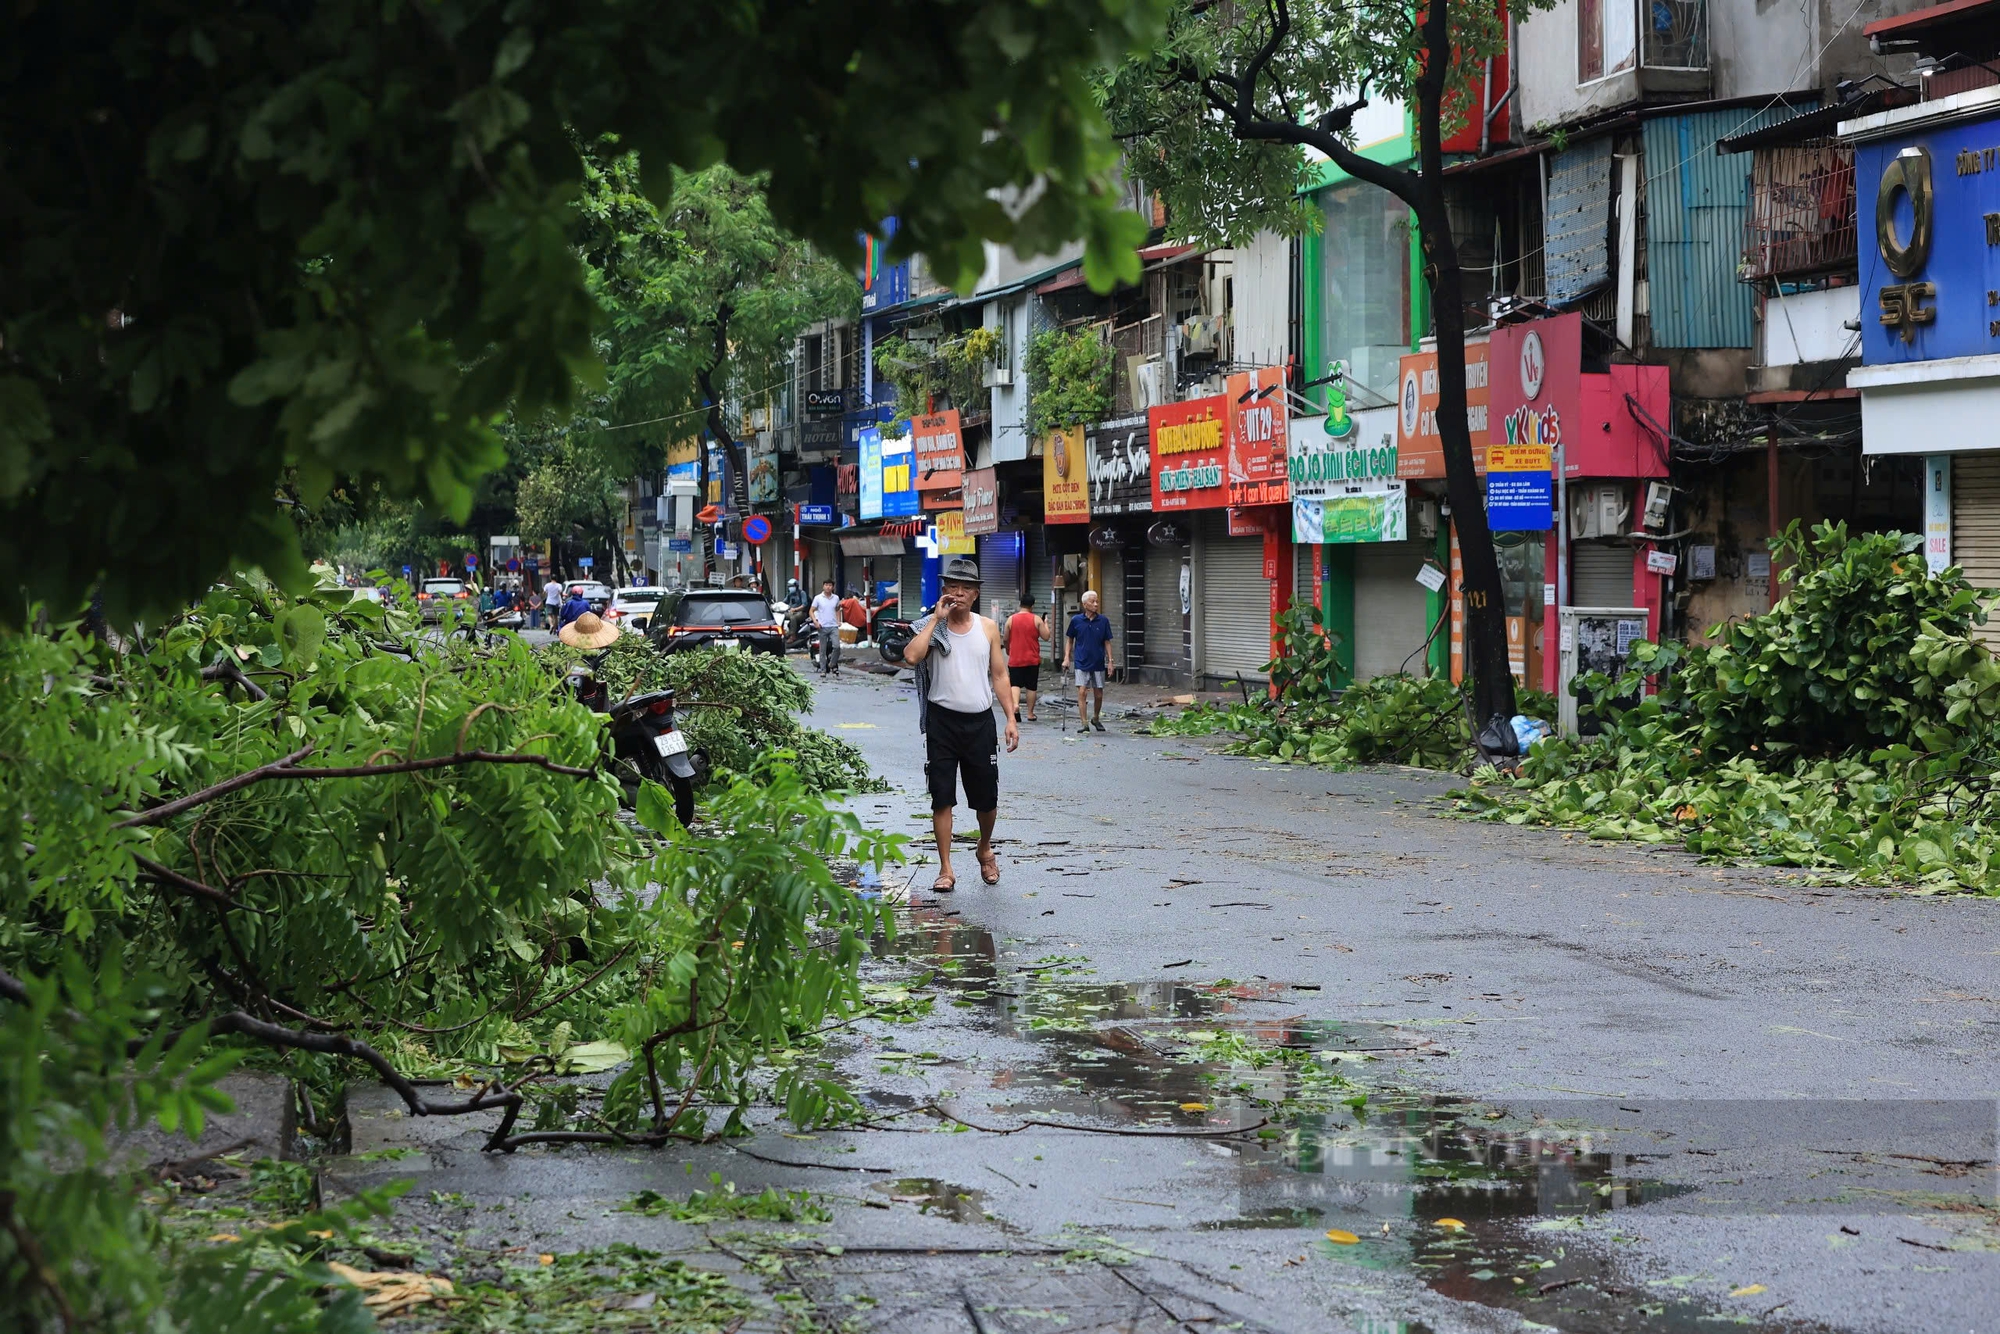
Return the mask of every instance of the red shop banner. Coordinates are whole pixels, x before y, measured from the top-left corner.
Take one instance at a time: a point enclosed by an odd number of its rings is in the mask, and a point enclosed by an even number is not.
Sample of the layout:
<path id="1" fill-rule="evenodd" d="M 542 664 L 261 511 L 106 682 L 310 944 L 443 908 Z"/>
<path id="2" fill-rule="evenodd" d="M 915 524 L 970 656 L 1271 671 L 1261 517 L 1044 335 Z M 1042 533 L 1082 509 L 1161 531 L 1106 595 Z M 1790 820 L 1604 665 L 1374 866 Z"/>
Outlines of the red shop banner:
<path id="1" fill-rule="evenodd" d="M 956 409 L 913 417 L 911 422 L 917 478 L 916 487 L 922 495 L 924 507 L 931 509 L 957 507 L 959 501 L 935 493 L 959 490 L 965 463 L 961 439 L 960 414 Z"/>
<path id="2" fill-rule="evenodd" d="M 1573 432 L 1581 425 L 1581 313 L 1571 313 L 1494 329 L 1490 342 L 1490 445 L 1496 448 L 1510 446 L 1552 449 L 1562 444 L 1565 432 Z"/>
<path id="3" fill-rule="evenodd" d="M 1226 474 L 1230 505 L 1243 507 L 1290 504 L 1287 458 L 1289 416 L 1285 395 L 1286 374 L 1282 367 L 1262 367 L 1227 376 L 1225 395 L 1231 413 Z"/>
<path id="4" fill-rule="evenodd" d="M 1229 487 L 1225 478 L 1228 447 L 1228 396 L 1219 395 L 1147 408 L 1151 454 L 1151 493 L 1154 512 L 1220 508 L 1229 505 Z"/>

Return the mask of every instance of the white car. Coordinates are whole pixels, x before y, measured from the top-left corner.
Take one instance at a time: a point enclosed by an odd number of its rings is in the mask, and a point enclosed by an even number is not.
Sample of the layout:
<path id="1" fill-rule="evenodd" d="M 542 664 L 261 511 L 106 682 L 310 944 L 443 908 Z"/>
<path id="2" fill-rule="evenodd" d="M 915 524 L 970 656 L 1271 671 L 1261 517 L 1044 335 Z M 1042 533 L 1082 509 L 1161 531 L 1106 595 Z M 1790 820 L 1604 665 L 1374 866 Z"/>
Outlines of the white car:
<path id="1" fill-rule="evenodd" d="M 644 635 L 658 605 L 667 595 L 669 590 L 660 587 L 637 586 L 615 590 L 604 617 L 629 633 Z"/>

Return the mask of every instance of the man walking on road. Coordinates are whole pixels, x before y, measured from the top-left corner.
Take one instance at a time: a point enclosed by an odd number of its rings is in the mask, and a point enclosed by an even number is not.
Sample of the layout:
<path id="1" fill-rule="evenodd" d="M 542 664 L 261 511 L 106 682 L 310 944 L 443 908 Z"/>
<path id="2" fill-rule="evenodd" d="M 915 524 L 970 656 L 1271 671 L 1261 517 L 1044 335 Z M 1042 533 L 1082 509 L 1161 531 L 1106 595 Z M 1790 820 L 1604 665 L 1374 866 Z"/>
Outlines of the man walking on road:
<path id="1" fill-rule="evenodd" d="M 1086 591 L 1081 598 L 1081 611 L 1072 617 L 1066 632 L 1065 670 L 1074 664 L 1079 724 L 1086 723 L 1100 733 L 1106 730 L 1101 721 L 1103 694 L 1108 668 L 1107 646 L 1114 637 L 1110 621 L 1099 614 L 1100 598 L 1096 591 Z M 1094 691 L 1095 710 L 1086 711 L 1086 698 Z"/>
<path id="2" fill-rule="evenodd" d="M 1051 629 L 1045 619 L 1034 612 L 1034 594 L 1024 594 L 1020 599 L 1020 609 L 1008 620 L 1006 636 L 1009 681 L 1017 692 L 1014 716 L 1017 722 L 1022 720 L 1020 695 L 1025 695 L 1026 721 L 1035 721 L 1039 686 L 1039 673 L 1042 662 L 1042 643 L 1051 637 Z"/>
<path id="3" fill-rule="evenodd" d="M 542 602 L 546 627 L 552 630 L 560 628 L 560 620 L 564 601 L 562 584 L 554 578 L 553 573 L 542 589 Z"/>
<path id="4" fill-rule="evenodd" d="M 835 593 L 835 581 L 829 578 L 823 581 L 821 592 L 811 601 L 810 610 L 813 623 L 817 630 L 820 661 L 818 665 L 823 675 L 837 671 L 841 638 L 838 633 L 840 600 Z"/>
<path id="5" fill-rule="evenodd" d="M 991 845 L 998 800 L 998 740 L 993 712 L 996 701 L 1005 711 L 1004 737 L 1009 753 L 1017 748 L 1020 734 L 1013 716 L 1017 705 L 997 624 L 973 611 L 980 588 L 980 569 L 974 560 L 956 556 L 945 565 L 936 613 L 921 622 L 905 650 L 905 658 L 915 669 L 920 729 L 926 737 L 926 767 L 940 867 L 933 891 L 943 893 L 956 888 L 951 863 L 954 806 L 961 776 L 967 803 L 975 812 L 980 832 L 975 854 L 984 884 L 998 884 L 1000 865 Z"/>

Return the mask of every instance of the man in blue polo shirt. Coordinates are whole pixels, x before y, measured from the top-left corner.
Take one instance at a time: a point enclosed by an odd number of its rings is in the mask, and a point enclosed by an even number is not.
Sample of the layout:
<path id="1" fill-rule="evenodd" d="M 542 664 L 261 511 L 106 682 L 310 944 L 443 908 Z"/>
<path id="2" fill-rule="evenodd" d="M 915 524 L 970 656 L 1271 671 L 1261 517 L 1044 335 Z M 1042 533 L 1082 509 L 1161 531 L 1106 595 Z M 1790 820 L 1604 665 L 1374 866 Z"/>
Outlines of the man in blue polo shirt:
<path id="1" fill-rule="evenodd" d="M 1080 612 L 1072 617 L 1066 632 L 1064 668 L 1074 667 L 1079 722 L 1086 721 L 1099 732 L 1105 732 L 1101 719 L 1104 688 L 1108 666 L 1107 646 L 1114 636 L 1110 621 L 1101 615 L 1099 595 L 1093 590 L 1082 595 Z M 1086 699 L 1094 691 L 1095 709 L 1086 710 Z"/>

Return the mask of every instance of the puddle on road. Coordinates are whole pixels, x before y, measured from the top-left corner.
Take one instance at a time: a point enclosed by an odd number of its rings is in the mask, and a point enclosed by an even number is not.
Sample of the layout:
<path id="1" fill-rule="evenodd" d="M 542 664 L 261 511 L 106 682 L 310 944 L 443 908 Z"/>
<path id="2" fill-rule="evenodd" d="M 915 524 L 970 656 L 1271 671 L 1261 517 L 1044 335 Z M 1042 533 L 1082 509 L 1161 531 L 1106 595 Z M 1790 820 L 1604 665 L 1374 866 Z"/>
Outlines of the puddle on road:
<path id="1" fill-rule="evenodd" d="M 902 1178 L 891 1181 L 874 1183 L 871 1187 L 873 1191 L 887 1196 L 891 1203 L 917 1206 L 918 1212 L 939 1216 L 961 1222 L 978 1222 L 985 1218 L 981 1192 L 932 1178 Z"/>
<path id="2" fill-rule="evenodd" d="M 1268 1114 L 1278 1124 L 1210 1147 L 1235 1173 L 1238 1217 L 1205 1224 L 1213 1230 L 1278 1229 L 1299 1231 L 1301 1255 L 1361 1268 L 1410 1272 L 1444 1297 L 1508 1310 L 1576 1334 L 1709 1330 L 1742 1317 L 1680 1298 L 1674 1287 L 1623 1282 L 1594 1254 L 1571 1245 L 1586 1218 L 1692 1190 L 1641 1176 L 1633 1156 L 1595 1149 L 1587 1135 L 1486 1126 L 1484 1109 L 1454 1100 L 1372 1091 L 1358 1107 L 1346 1104 L 1361 1088 L 1336 1077 L 1349 1063 L 1421 1053 L 1431 1040 L 1389 1024 L 1303 1021 L 1296 993 L 1278 984 L 1100 983 L 1088 980 L 1080 957 L 1052 955 L 1031 962 L 1002 959 L 990 932 L 922 907 L 903 913 L 890 957 L 936 970 L 940 1004 L 961 1007 L 998 1034 L 1034 1044 L 1036 1059 L 985 1073 L 981 1094 L 996 1112 L 1146 1127 L 1249 1127 Z M 879 1185 L 878 1190 L 925 1200 L 927 1209 L 964 1220 L 981 1216 L 976 1194 L 926 1180 Z M 884 1089 L 883 1105 L 915 1106 L 908 1093 Z M 1368 1328 L 1423 1334 L 1423 1325 L 1375 1324 Z M 1329 1228 L 1356 1239 L 1345 1244 L 1326 1239 Z M 925 1052 L 932 1068 L 958 1063 Z"/>

